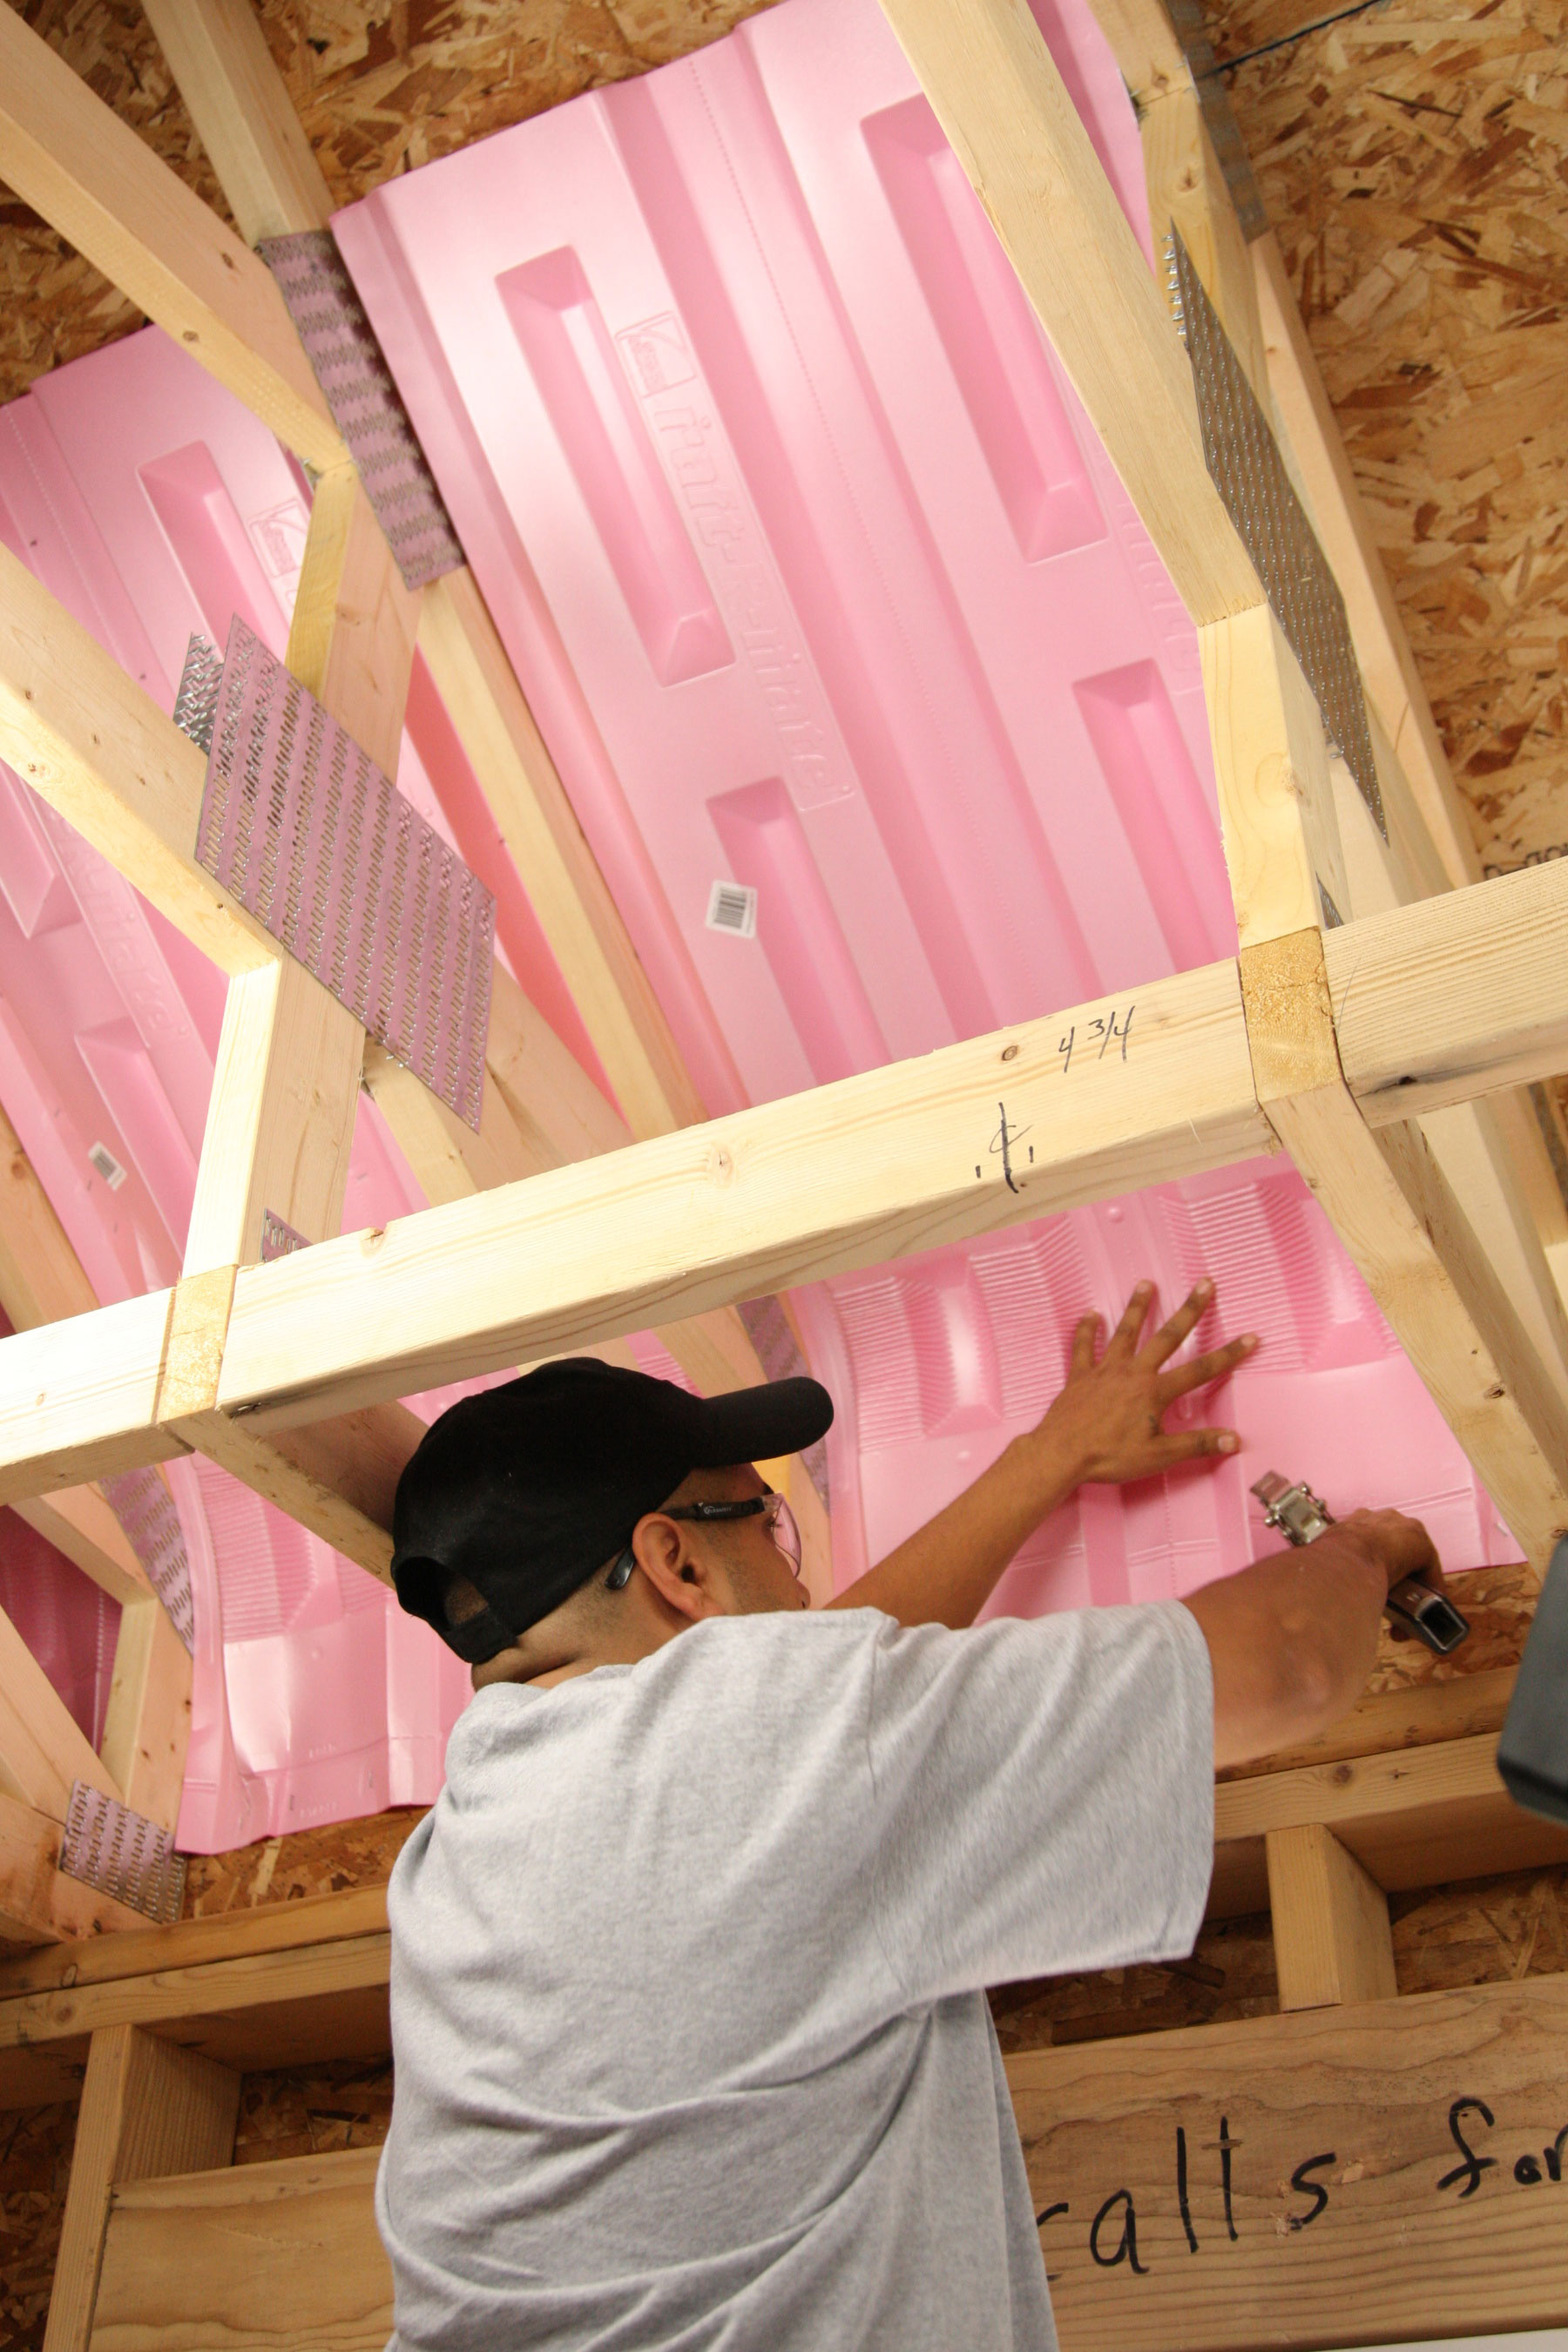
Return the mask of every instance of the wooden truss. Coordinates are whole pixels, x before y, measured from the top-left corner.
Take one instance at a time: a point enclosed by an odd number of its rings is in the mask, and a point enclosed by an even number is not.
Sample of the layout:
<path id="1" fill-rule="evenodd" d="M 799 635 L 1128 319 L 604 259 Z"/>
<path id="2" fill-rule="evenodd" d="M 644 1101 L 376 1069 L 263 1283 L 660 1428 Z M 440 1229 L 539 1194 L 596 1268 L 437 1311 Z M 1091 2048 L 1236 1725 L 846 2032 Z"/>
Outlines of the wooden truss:
<path id="1" fill-rule="evenodd" d="M 1524 1088 L 1568 1067 L 1568 867 L 1549 866 L 1485 885 L 1272 237 L 1245 239 L 1187 63 L 1158 0 L 1097 0 L 1137 103 L 1155 228 L 1176 224 L 1277 436 L 1346 600 L 1389 822 L 1385 843 L 1340 761 L 1204 462 L 1189 362 L 1023 0 L 883 0 L 887 13 L 1199 631 L 1240 956 L 1141 990 L 1134 1050 L 1063 1076 L 1051 1018 L 708 1123 L 469 574 L 406 593 L 268 270 L 8 9 L 0 8 L 0 175 L 258 415 L 319 477 L 288 663 L 384 767 L 394 768 L 413 649 L 423 651 L 616 1094 L 614 1108 L 498 969 L 479 1135 L 450 1118 L 193 859 L 203 758 L 16 561 L 0 553 L 0 752 L 228 975 L 227 1006 L 183 1279 L 168 1291 L 99 1307 L 13 1138 L 0 1223 L 0 1494 L 126 1599 L 127 1700 L 94 1759 L 6 1627 L 0 1717 L 0 1919 L 46 1949 L 0 1975 L 0 2086 L 11 2100 L 55 2096 L 87 2072 L 48 2352 L 99 2340 L 130 2352 L 193 2314 L 232 2342 L 380 2344 L 387 2323 L 363 2157 L 224 2174 L 239 2067 L 384 2051 L 386 1942 L 379 1894 L 60 1947 L 128 1916 L 53 1871 L 64 1789 L 83 1776 L 172 1819 L 187 1700 L 157 1607 L 91 1481 L 198 1451 L 384 1578 L 394 1486 L 420 1427 L 397 1399 L 432 1384 L 584 1347 L 611 1351 L 649 1323 L 708 1391 L 761 1376 L 735 1305 L 773 1290 L 1280 1147 L 1295 1159 L 1538 1574 L 1568 1521 L 1568 1222 Z M 1447 2058 L 1535 2095 L 1556 1988 L 1394 2001 L 1385 1890 L 1562 1856 L 1563 1837 L 1510 1807 L 1491 1760 L 1510 1676 L 1487 1675 L 1363 1707 L 1335 1736 L 1218 1790 L 1215 1908 L 1271 1910 L 1287 2018 L 1171 2037 L 1113 2084 L 1079 2052 L 1014 2062 L 1014 2083 L 1041 2200 L 1076 2215 L 1099 2173 L 1067 2127 L 1119 2132 L 1100 2245 L 1078 2247 L 1058 2286 L 1068 2345 L 1250 2344 L 1263 2281 L 1129 2302 L 1135 2264 L 1103 2261 L 1143 2184 L 1147 2135 L 1217 2095 L 1271 2113 L 1280 2070 L 1333 2060 L 1360 2086 Z M 246 0 L 144 0 L 245 239 L 322 226 L 330 199 Z M 1394 2191 L 1374 2200 L 1343 2274 L 1280 2343 L 1448 2327 L 1466 2306 L 1441 2263 L 1378 2300 L 1364 2258 L 1407 2221 Z M 337 1234 L 360 1082 L 381 1105 L 433 1205 L 383 1233 Z M 1559 2222 L 1535 2236 L 1481 2315 L 1495 2325 L 1568 2315 Z M 987 1149 L 1001 1098 L 1037 1142 L 1008 1181 Z M 248 2242 L 274 2247 L 265 2295 L 226 2254 L 237 2203 Z M 318 1246 L 261 1265 L 264 1206 Z M 814 1576 L 826 1583 L 826 1528 L 816 1513 Z M 1323 931 L 1323 891 L 1348 919 Z"/>

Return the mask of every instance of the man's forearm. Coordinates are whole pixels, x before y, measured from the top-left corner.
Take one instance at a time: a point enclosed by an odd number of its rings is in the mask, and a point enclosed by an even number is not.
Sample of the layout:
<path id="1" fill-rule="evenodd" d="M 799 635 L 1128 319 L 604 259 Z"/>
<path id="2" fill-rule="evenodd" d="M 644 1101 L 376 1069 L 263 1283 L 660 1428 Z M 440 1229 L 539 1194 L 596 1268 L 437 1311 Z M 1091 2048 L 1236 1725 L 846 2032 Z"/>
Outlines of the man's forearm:
<path id="1" fill-rule="evenodd" d="M 1290 1549 L 1186 1595 L 1184 1604 L 1200 1623 L 1209 1649 L 1215 1688 L 1216 1767 L 1243 1763 L 1312 1736 L 1343 1717 L 1360 1697 L 1375 1660 L 1379 1625 L 1389 1582 L 1389 1569 L 1379 1551 L 1345 1522 L 1305 1549 Z"/>
<path id="2" fill-rule="evenodd" d="M 941 1623 L 956 1629 L 971 1624 L 1012 1559 L 1041 1522 L 1074 1493 L 1082 1471 L 1066 1451 L 1037 1432 L 1011 1443 L 994 1465 L 942 1512 L 828 1605 L 837 1608 L 872 1606 L 907 1624 Z"/>

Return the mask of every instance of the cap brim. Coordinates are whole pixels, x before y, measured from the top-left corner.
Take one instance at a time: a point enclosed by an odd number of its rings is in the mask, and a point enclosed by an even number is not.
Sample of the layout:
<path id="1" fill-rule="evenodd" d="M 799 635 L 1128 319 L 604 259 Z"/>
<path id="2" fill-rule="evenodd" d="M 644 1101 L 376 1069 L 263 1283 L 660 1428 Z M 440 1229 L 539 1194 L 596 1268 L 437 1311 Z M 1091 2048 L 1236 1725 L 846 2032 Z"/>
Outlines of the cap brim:
<path id="1" fill-rule="evenodd" d="M 778 1457 L 804 1451 L 825 1435 L 834 1418 L 833 1402 L 823 1385 L 807 1377 L 794 1377 L 731 1392 L 703 1401 L 701 1420 L 703 1456 L 693 1467 L 718 1467 Z"/>

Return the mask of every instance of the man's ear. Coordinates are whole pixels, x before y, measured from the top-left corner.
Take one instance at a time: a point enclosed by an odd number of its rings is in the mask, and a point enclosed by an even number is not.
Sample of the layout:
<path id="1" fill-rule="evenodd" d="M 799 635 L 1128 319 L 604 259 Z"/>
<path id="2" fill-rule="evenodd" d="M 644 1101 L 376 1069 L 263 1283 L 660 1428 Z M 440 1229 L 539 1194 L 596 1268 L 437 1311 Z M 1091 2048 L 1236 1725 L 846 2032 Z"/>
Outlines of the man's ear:
<path id="1" fill-rule="evenodd" d="M 632 1537 L 632 1549 L 641 1570 L 657 1596 L 677 1613 L 692 1622 L 725 1612 L 710 1560 L 690 1544 L 685 1526 L 656 1512 L 639 1521 Z"/>

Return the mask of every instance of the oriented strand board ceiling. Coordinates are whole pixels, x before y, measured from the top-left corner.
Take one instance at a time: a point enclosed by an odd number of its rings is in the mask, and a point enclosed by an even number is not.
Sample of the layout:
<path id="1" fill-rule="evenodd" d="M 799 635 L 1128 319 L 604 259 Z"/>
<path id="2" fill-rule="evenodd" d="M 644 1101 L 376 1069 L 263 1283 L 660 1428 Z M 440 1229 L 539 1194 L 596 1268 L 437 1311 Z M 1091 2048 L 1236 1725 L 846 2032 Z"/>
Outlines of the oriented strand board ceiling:
<path id="1" fill-rule="evenodd" d="M 1240 61 L 1225 76 L 1298 290 L 1437 716 L 1471 804 L 1481 854 L 1500 867 L 1567 843 L 1568 478 L 1568 0 L 1378 0 L 1334 12 L 1332 0 L 1210 0 L 1215 53 Z M 267 32 L 335 194 L 346 203 L 382 180 L 601 83 L 631 76 L 716 38 L 753 10 L 753 0 L 260 0 Z M 13 397 L 39 373 L 139 324 L 133 310 L 26 211 L 0 195 L 0 400 Z M 22 12 L 207 200 L 222 202 L 136 0 L 23 0 Z"/>

